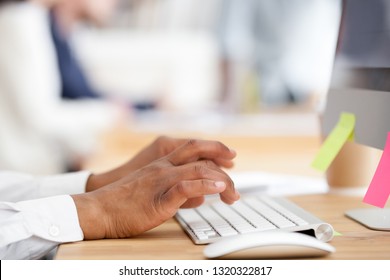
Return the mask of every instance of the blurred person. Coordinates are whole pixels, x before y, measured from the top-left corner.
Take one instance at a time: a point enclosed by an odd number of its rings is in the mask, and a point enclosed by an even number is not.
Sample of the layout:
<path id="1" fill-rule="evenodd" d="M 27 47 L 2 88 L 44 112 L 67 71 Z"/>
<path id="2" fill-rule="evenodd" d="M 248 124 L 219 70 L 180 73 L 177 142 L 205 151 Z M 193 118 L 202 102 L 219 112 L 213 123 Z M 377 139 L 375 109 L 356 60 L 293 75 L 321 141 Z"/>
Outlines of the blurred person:
<path id="1" fill-rule="evenodd" d="M 222 13 L 219 30 L 219 37 L 222 49 L 225 83 L 225 102 L 235 110 L 242 110 L 245 91 L 248 86 L 259 96 L 258 105 L 270 106 L 301 103 L 307 101 L 312 93 L 316 91 L 326 92 L 330 76 L 337 36 L 339 18 L 341 9 L 340 0 L 316 0 L 312 1 L 300 0 L 223 0 L 222 5 Z"/>
<path id="2" fill-rule="evenodd" d="M 62 84 L 61 94 L 63 98 L 71 99 L 88 98 L 102 98 L 102 94 L 91 84 L 78 61 L 76 54 L 72 47 L 72 33 L 76 25 L 82 22 L 89 23 L 100 26 L 105 24 L 112 15 L 117 5 L 118 0 L 70 0 L 66 1 L 58 1 L 51 7 L 50 17 L 51 33 L 57 56 Z"/>
<path id="3" fill-rule="evenodd" d="M 74 241 L 110 238 L 124 238 L 136 236 L 161 224 L 174 216 L 179 208 L 199 207 L 204 201 L 204 195 L 219 194 L 222 201 L 230 205 L 239 199 L 239 194 L 235 191 L 233 182 L 221 168 L 231 168 L 236 153 L 220 142 L 189 139 L 176 139 L 165 137 L 160 137 L 125 164 L 106 173 L 94 174 L 86 171 L 46 177 L 35 177 L 22 173 L 0 171 L 0 259 L 40 259 L 60 244 Z"/>
<path id="4" fill-rule="evenodd" d="M 62 99 L 61 94 L 62 82 L 56 53 L 51 34 L 49 8 L 63 0 L 35 0 L 31 1 L 2 1 L 0 9 L 0 78 L 0 168 L 26 172 L 34 174 L 51 174 L 60 173 L 66 170 L 79 170 L 79 161 L 94 149 L 99 134 L 122 121 L 125 116 L 124 110 L 118 106 L 105 100 L 81 100 L 75 101 Z"/>

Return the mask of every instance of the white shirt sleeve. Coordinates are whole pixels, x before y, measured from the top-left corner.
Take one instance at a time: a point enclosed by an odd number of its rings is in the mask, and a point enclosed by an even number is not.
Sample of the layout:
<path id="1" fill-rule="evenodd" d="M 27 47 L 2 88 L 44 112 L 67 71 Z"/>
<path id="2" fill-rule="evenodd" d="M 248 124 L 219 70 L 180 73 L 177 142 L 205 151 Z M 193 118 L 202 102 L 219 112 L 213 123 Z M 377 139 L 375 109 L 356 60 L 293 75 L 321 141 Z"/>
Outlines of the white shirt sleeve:
<path id="1" fill-rule="evenodd" d="M 85 171 L 42 177 L 36 177 L 22 173 L 7 171 L 0 171 L 0 201 L 15 202 L 26 200 L 37 199 L 52 196 L 83 193 L 85 192 L 87 181 L 91 173 L 89 171 Z"/>
<path id="2" fill-rule="evenodd" d="M 76 208 L 72 198 L 68 195 L 60 196 L 14 203 L 4 202 L 0 203 L 0 259 L 39 259 L 56 247 L 58 244 L 83 240 L 83 234 L 79 224 Z"/>
<path id="3" fill-rule="evenodd" d="M 34 178 L 33 176 L 14 172 L 0 172 L 0 201 L 7 201 L 5 202 L 0 202 L 0 259 L 36 259 L 43 256 L 61 243 L 83 240 L 83 234 L 79 224 L 76 207 L 71 197 L 64 194 L 72 194 L 83 193 L 90 174 L 89 172 L 84 171 L 82 172 L 72 173 L 61 175 Z"/>

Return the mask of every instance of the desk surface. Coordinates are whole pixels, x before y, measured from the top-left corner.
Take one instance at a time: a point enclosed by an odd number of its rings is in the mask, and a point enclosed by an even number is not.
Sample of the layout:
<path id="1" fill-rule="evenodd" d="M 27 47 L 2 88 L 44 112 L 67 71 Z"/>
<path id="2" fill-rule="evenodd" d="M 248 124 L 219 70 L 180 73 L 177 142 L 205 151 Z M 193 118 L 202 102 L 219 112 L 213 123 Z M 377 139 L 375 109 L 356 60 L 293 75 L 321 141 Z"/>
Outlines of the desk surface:
<path id="1" fill-rule="evenodd" d="M 181 259 L 204 259 L 202 252 L 205 246 L 193 244 L 173 218 L 162 225 L 139 236 L 130 239 L 86 241 L 60 245 L 55 259 L 168 259 L 172 260 Z M 390 232 L 372 231 L 346 218 L 343 214 L 347 209 L 369 207 L 361 202 L 361 198 L 326 194 L 288 197 L 293 201 L 305 209 L 313 213 L 323 220 L 333 225 L 336 231 L 343 235 L 337 236 L 330 243 L 338 250 L 324 259 L 390 259 Z M 310 136 L 304 137 L 254 137 L 232 136 L 208 137 L 202 134 L 200 137 L 220 140 L 236 150 L 238 154 L 235 170 L 253 170 L 273 172 L 281 172 L 311 176 L 322 176 L 310 168 L 310 163 L 320 144 L 319 138 Z M 137 134 L 128 131 L 119 133 L 114 133 L 105 137 L 102 146 L 106 148 L 93 156 L 85 163 L 85 167 L 91 170 L 105 170 L 127 159 L 139 149 L 151 141 L 156 136 L 152 134 Z M 193 137 L 198 135 L 188 135 Z"/>
<path id="2" fill-rule="evenodd" d="M 119 240 L 108 240 L 86 241 L 63 245 L 60 246 L 56 258 L 61 259 L 134 259 L 140 260 L 149 259 L 189 260 L 194 259 L 204 259 L 202 251 L 205 247 L 202 245 L 194 245 L 183 231 L 175 220 L 173 218 L 164 224 L 154 229 L 135 238 Z M 335 230 L 343 235 L 334 237 L 330 244 L 336 248 L 336 252 L 323 258 L 325 259 L 390 259 L 390 232 L 372 231 L 350 220 L 343 215 L 344 211 L 350 209 L 362 206 L 360 198 L 355 198 L 332 195 L 307 195 L 309 196 L 290 197 L 290 199 L 298 204 L 334 226 Z"/>

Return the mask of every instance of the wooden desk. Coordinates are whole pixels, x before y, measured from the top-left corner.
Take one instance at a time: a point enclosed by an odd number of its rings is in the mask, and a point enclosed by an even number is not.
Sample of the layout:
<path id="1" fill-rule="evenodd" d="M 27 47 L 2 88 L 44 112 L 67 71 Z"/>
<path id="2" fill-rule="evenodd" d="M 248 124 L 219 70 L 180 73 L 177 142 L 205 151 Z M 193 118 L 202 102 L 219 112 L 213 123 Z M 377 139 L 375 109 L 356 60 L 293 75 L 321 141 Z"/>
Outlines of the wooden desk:
<path id="1" fill-rule="evenodd" d="M 56 259 L 163 259 L 177 260 L 182 259 L 204 259 L 202 252 L 204 246 L 193 244 L 173 218 L 164 224 L 135 238 L 118 240 L 109 240 L 87 241 L 61 245 L 56 255 Z M 348 209 L 366 207 L 359 198 L 330 195 L 314 195 L 291 197 L 289 198 L 297 204 L 333 225 L 336 231 L 340 232 L 343 236 L 337 236 L 330 242 L 336 248 L 337 252 L 324 258 L 327 259 L 390 259 L 390 232 L 372 231 L 346 218 L 343 213 Z M 320 144 L 318 137 L 251 137 L 221 136 L 211 138 L 221 140 L 238 152 L 235 170 L 255 170 L 315 176 L 321 176 L 310 168 L 310 163 Z M 104 170 L 126 159 L 153 139 L 155 135 L 125 132 L 121 134 L 112 134 L 104 139 L 103 143 L 104 149 L 86 162 L 86 167 L 93 170 Z M 210 138 L 204 135 L 200 135 L 203 138 Z M 198 135 L 188 135 L 198 137 Z"/>
<path id="2" fill-rule="evenodd" d="M 56 258 L 61 259 L 132 259 L 136 260 L 153 259 L 183 260 L 204 259 L 202 251 L 205 246 L 199 245 L 194 245 L 187 235 L 182 231 L 178 223 L 173 219 L 160 226 L 150 231 L 132 239 L 87 241 L 79 242 L 60 246 Z M 390 232 L 372 231 L 350 220 L 343 215 L 345 210 L 363 206 L 359 203 L 362 199 L 330 195 L 310 195 L 308 196 L 291 197 L 290 199 L 322 219 L 332 224 L 336 231 L 340 232 L 343 236 L 336 236 L 330 243 L 336 248 L 336 252 L 323 258 L 325 259 L 386 259 L 390 260 Z"/>

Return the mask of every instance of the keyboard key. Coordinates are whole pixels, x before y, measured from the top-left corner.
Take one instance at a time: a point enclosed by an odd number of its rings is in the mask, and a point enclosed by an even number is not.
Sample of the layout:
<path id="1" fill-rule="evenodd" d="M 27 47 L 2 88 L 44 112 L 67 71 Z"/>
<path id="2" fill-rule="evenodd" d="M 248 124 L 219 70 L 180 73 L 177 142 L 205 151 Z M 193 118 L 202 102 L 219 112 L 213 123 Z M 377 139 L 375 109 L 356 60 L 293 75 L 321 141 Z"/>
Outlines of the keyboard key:
<path id="1" fill-rule="evenodd" d="M 217 232 L 216 232 L 213 230 L 209 230 L 204 232 L 208 237 L 213 237 L 218 235 Z"/>
<path id="2" fill-rule="evenodd" d="M 205 233 L 201 232 L 194 232 L 196 236 L 199 240 L 207 240 L 209 238 Z"/>

